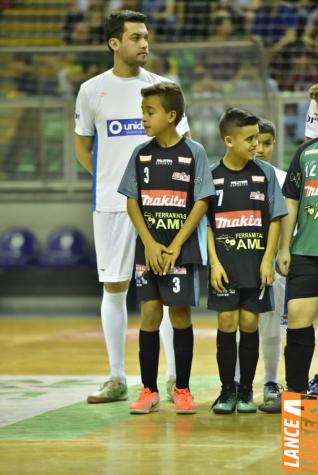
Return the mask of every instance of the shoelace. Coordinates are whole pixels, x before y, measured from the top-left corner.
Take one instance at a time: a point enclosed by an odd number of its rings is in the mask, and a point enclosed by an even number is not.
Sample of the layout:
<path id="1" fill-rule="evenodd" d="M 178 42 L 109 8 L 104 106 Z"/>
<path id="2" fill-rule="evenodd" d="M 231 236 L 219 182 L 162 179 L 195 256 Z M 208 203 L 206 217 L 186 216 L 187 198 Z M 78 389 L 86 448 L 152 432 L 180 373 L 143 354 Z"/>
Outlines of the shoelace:
<path id="1" fill-rule="evenodd" d="M 138 400 L 142 400 L 146 398 L 150 395 L 151 395 L 151 390 L 150 392 L 149 388 L 141 388 L 139 391 L 139 396 Z"/>
<path id="2" fill-rule="evenodd" d="M 230 396 L 232 394 L 236 392 L 235 388 L 232 388 L 228 386 L 224 387 L 222 387 L 220 395 L 218 397 L 213 403 L 210 408 L 210 413 L 213 408 L 218 402 L 226 402 L 226 401 Z"/>
<path id="3" fill-rule="evenodd" d="M 190 392 L 186 389 L 177 389 L 176 392 L 181 399 L 186 401 L 187 400 L 190 398 Z"/>
<path id="4" fill-rule="evenodd" d="M 272 382 L 268 382 L 270 383 L 266 383 L 265 385 L 269 390 L 270 393 L 278 395 L 280 394 L 280 392 L 284 390 L 284 387 L 280 384 Z"/>
<path id="5" fill-rule="evenodd" d="M 99 390 L 101 390 L 105 388 L 112 383 L 116 383 L 118 386 L 118 382 L 111 379 L 108 380 L 100 386 Z"/>

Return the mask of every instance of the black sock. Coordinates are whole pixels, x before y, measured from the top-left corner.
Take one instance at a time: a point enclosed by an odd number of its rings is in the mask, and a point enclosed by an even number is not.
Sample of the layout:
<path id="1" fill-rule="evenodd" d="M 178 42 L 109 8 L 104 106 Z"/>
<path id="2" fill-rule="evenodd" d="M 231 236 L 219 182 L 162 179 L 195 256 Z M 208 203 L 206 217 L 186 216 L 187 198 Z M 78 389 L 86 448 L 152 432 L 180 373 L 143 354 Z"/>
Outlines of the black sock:
<path id="1" fill-rule="evenodd" d="M 191 371 L 193 352 L 193 344 L 194 340 L 193 335 L 193 329 L 192 324 L 190 327 L 183 329 L 178 329 L 174 328 L 174 335 L 173 339 L 175 356 L 176 372 L 176 386 L 178 389 L 189 388 L 189 382 Z"/>
<path id="2" fill-rule="evenodd" d="M 220 331 L 218 328 L 217 333 L 217 352 L 216 356 L 218 365 L 220 379 L 223 385 L 229 385 L 235 387 L 234 379 L 235 377 L 235 371 L 237 356 L 236 331 L 228 333 Z"/>
<path id="3" fill-rule="evenodd" d="M 139 335 L 139 359 L 140 363 L 141 375 L 142 382 L 145 388 L 149 388 L 153 392 L 158 392 L 157 381 L 159 358 L 160 345 L 159 330 L 151 332 L 140 330 Z"/>
<path id="4" fill-rule="evenodd" d="M 259 335 L 258 330 L 252 333 L 244 332 L 240 330 L 239 354 L 240 370 L 241 374 L 240 381 L 240 386 L 246 386 L 252 389 L 253 382 L 255 375 L 258 361 L 259 353 Z"/>
<path id="5" fill-rule="evenodd" d="M 313 326 L 297 329 L 287 329 L 287 343 L 284 354 L 285 356 L 285 366 L 287 387 L 298 392 L 306 392 L 308 387 L 309 372 L 315 346 L 315 335 Z"/>

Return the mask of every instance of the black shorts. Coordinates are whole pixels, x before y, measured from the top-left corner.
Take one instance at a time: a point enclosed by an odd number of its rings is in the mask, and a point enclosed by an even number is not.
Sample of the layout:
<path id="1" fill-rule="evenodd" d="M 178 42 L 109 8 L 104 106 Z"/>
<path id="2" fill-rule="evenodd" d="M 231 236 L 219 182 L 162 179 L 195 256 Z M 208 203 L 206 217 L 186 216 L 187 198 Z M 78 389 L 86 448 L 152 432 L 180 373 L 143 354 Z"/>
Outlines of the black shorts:
<path id="1" fill-rule="evenodd" d="M 161 300 L 165 306 L 195 306 L 199 304 L 199 265 L 185 265 L 171 269 L 167 275 L 163 276 L 155 275 L 152 271 L 148 271 L 145 265 L 135 264 L 135 279 L 137 291 L 137 301 Z"/>
<path id="2" fill-rule="evenodd" d="M 287 300 L 315 297 L 318 297 L 318 256 L 310 256 L 292 255 L 290 269 L 287 278 Z"/>
<path id="3" fill-rule="evenodd" d="M 239 309 L 244 309 L 256 313 L 261 313 L 271 311 L 274 309 L 274 299 L 272 286 L 268 286 L 263 289 L 256 288 L 232 289 L 227 286 L 225 291 L 220 293 L 210 287 L 208 293 L 208 308 L 218 312 L 231 311 Z"/>

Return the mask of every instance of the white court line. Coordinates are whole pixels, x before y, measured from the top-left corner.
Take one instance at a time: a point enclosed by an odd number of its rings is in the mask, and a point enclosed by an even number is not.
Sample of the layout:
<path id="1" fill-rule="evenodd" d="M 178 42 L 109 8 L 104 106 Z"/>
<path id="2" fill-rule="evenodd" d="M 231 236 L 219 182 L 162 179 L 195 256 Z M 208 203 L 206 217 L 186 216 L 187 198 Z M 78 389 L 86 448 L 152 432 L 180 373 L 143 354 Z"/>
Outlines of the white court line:
<path id="1" fill-rule="evenodd" d="M 45 413 L 49 411 L 59 409 L 85 400 L 88 394 L 97 390 L 106 379 L 105 377 L 90 375 L 84 376 L 62 375 L 28 375 L 22 376 L 0 375 L 0 405 L 1 409 L 0 418 L 0 428 L 13 423 Z M 140 383 L 140 376 L 127 376 L 128 386 Z"/>

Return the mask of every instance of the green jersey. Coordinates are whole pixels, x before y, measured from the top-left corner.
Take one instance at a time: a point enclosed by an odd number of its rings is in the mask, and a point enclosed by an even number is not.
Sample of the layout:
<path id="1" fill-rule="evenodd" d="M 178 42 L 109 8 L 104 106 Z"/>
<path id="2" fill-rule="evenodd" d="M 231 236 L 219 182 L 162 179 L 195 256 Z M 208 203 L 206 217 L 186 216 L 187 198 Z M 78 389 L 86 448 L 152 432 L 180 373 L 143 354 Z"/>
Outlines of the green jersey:
<path id="1" fill-rule="evenodd" d="M 290 165 L 283 188 L 283 193 L 285 197 L 299 201 L 297 221 L 297 232 L 293 240 L 291 254 L 309 256 L 318 256 L 318 137 L 313 140 L 306 142 L 299 147 Z"/>

